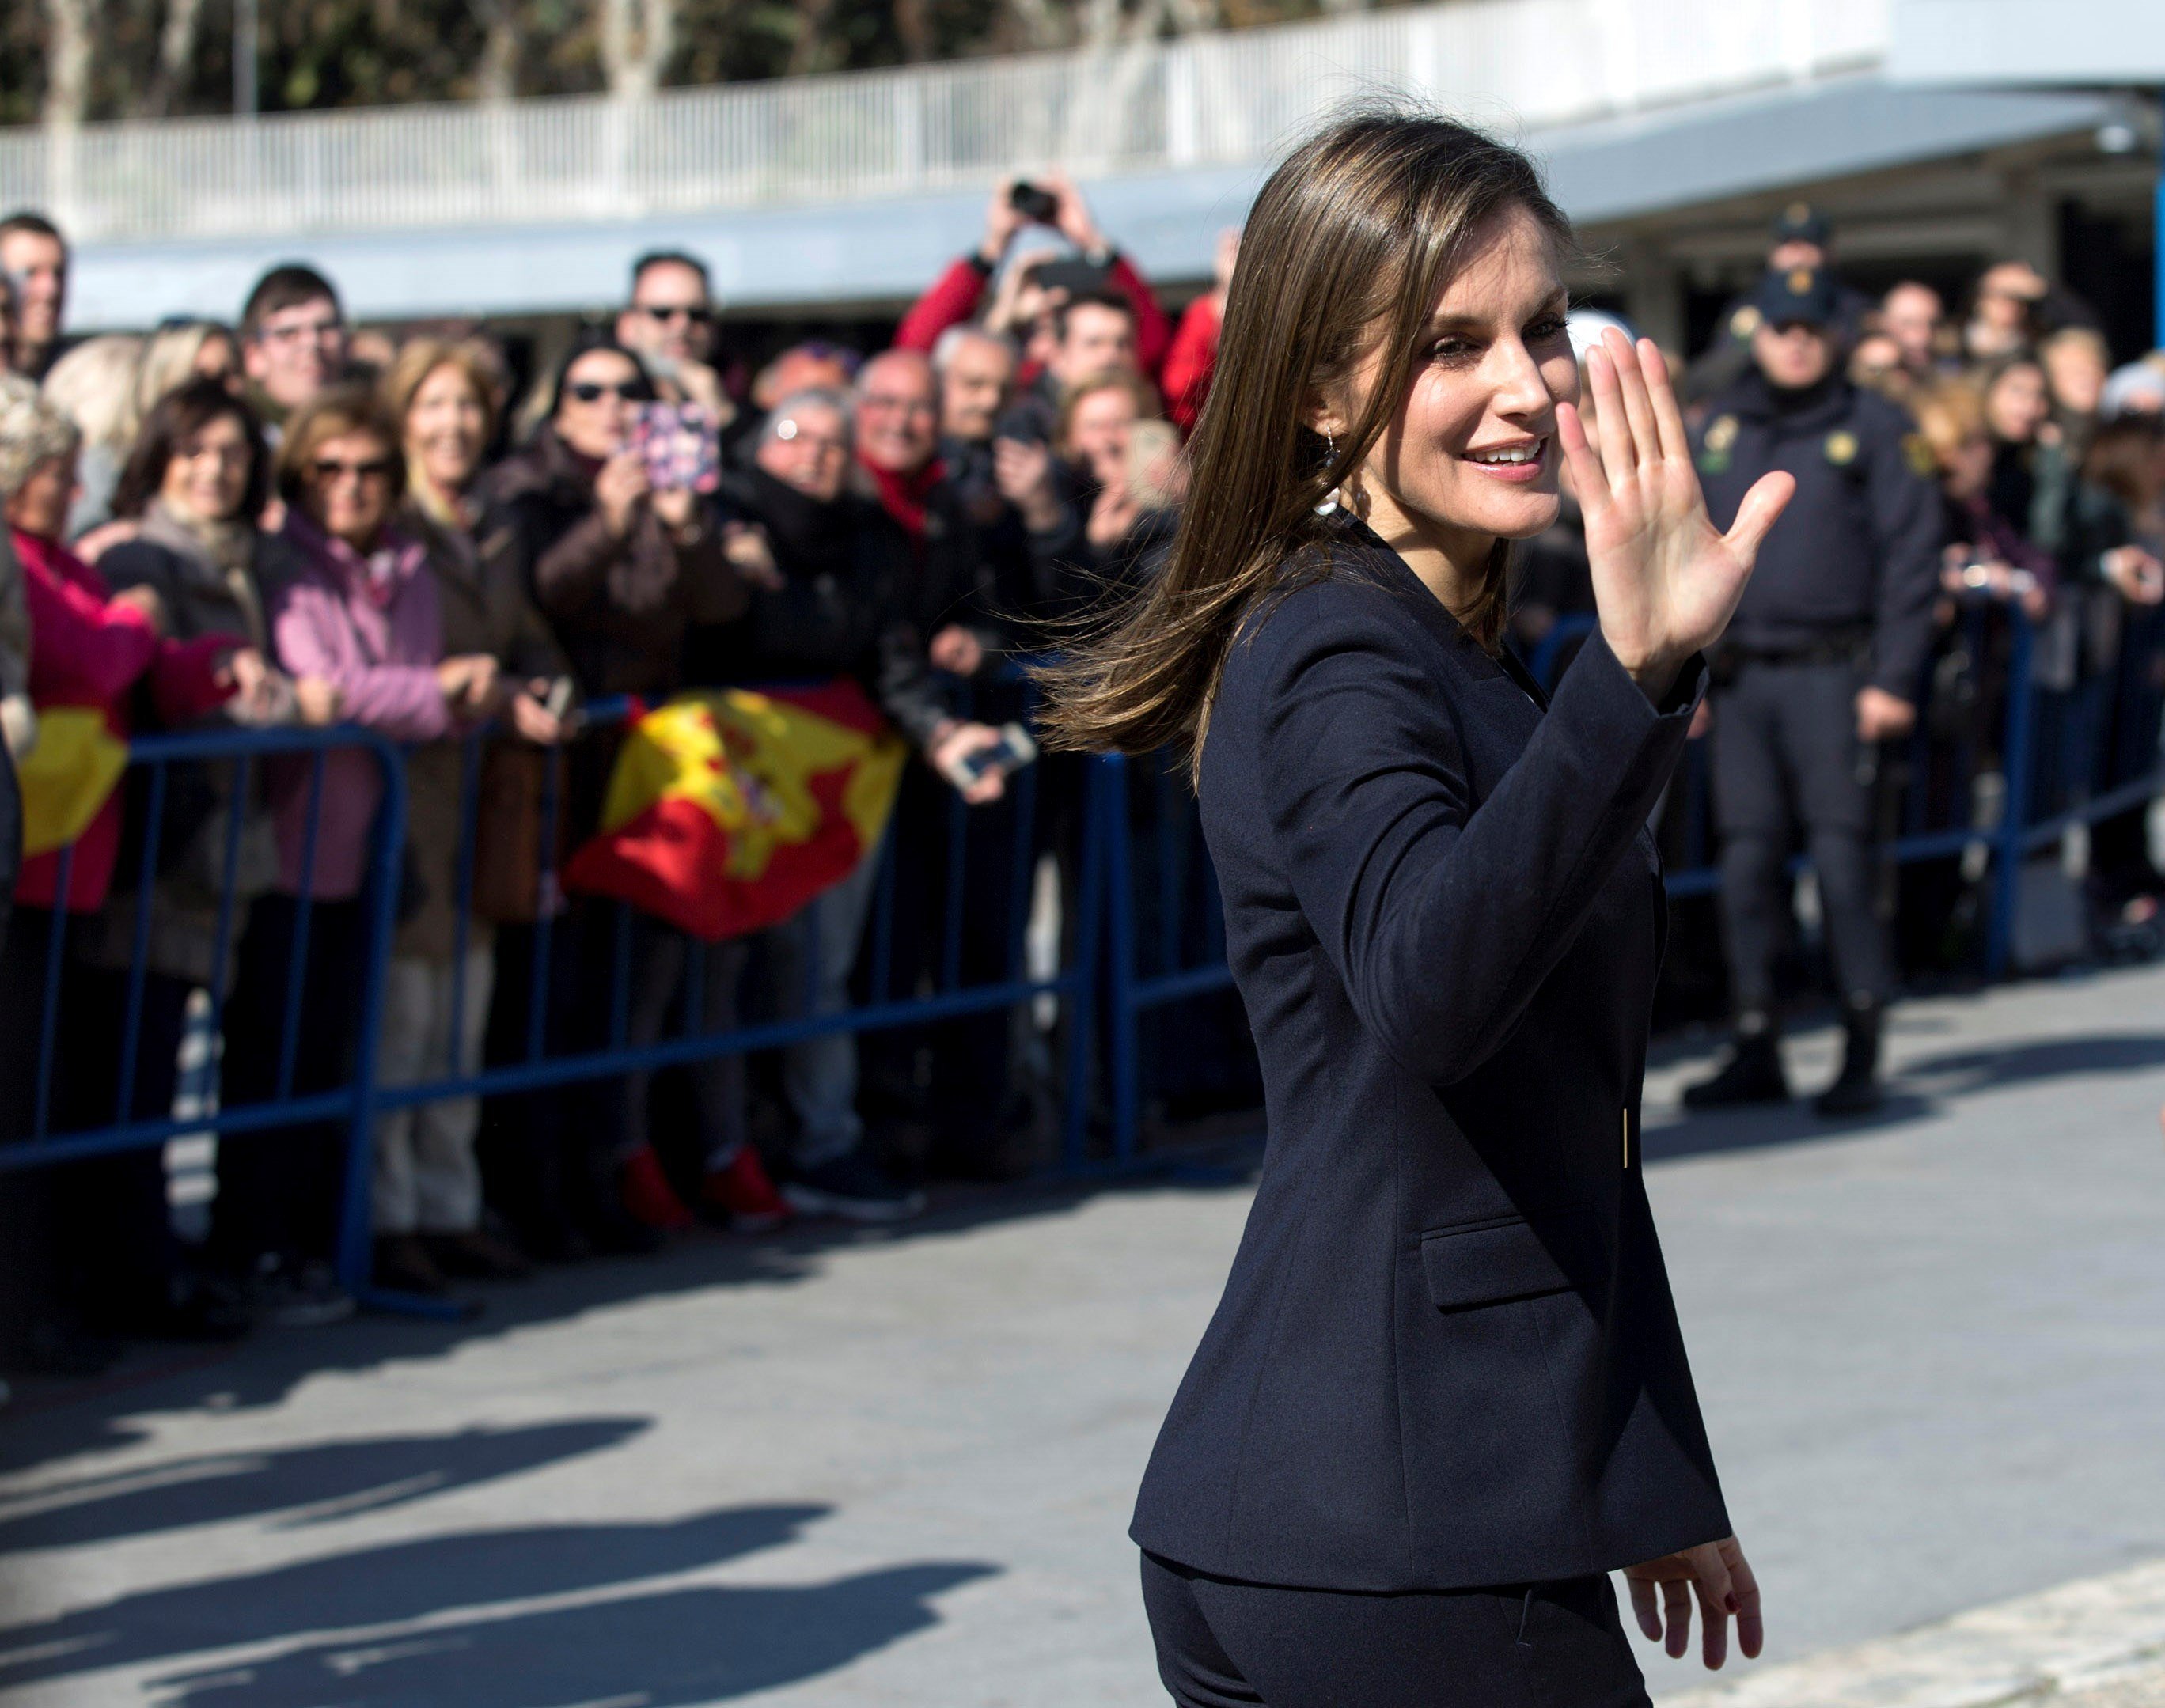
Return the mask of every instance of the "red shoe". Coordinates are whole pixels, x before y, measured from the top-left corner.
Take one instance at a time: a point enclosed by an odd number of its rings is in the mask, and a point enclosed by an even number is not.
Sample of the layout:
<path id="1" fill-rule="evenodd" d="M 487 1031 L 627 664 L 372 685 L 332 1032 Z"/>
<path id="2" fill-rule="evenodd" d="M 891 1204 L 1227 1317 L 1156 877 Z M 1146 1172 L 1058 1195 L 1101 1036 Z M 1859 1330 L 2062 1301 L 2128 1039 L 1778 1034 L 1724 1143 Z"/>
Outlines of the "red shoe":
<path id="1" fill-rule="evenodd" d="M 707 1174 L 702 1190 L 703 1206 L 725 1213 L 730 1226 L 740 1232 L 754 1232 L 772 1231 L 790 1219 L 790 1209 L 769 1178 L 755 1148 L 745 1143 L 727 1164 Z"/>
<path id="2" fill-rule="evenodd" d="M 648 1227 L 664 1232 L 681 1231 L 694 1226 L 696 1218 L 684 1205 L 668 1180 L 656 1152 L 648 1145 L 635 1154 L 620 1167 L 620 1192 L 624 1210 L 637 1222 Z"/>

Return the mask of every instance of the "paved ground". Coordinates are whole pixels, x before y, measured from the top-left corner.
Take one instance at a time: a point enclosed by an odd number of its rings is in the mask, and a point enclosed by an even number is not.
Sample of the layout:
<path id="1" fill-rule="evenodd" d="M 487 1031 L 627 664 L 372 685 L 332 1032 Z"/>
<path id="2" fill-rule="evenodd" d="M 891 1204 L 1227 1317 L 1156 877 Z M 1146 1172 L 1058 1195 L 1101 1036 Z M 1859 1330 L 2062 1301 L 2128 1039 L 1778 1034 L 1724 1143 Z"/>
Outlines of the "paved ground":
<path id="1" fill-rule="evenodd" d="M 714 1702 L 955 1708 L 1158 1704 L 1121 1528 L 1154 1427 L 1214 1298 L 1246 1206 L 1245 1189 L 1221 1175 L 1112 1190 L 994 1195 L 954 1205 L 900 1237 L 698 1243 L 654 1264 L 595 1266 L 498 1295 L 481 1324 L 458 1329 L 377 1320 L 256 1343 L 237 1356 L 139 1369 L 99 1393 L 20 1406 L 0 1427 L 0 1699 L 29 1708 L 157 1702 L 206 1708 L 654 1708 Z M 1773 1640 L 1761 1677 L 1974 1608 L 2165 1560 L 2165 970 L 1912 1006 L 1895 1039 L 1903 1095 L 1883 1122 L 1831 1134 L 1794 1114 L 1658 1126 L 1658 1104 L 1698 1058 L 1679 1051 L 1655 1076 L 1649 1174 L 1734 1511 L 1768 1589 Z M 2104 1678 L 2082 1708 L 2150 1708 L 2160 1696 L 2139 1670 Z M 2088 1597 L 2091 1627 L 2140 1648 L 2136 1603 Z M 1825 1072 L 1825 1043 L 1795 1046 L 1801 1080 Z M 1654 1661 L 1665 1692 L 1700 1681 Z"/>

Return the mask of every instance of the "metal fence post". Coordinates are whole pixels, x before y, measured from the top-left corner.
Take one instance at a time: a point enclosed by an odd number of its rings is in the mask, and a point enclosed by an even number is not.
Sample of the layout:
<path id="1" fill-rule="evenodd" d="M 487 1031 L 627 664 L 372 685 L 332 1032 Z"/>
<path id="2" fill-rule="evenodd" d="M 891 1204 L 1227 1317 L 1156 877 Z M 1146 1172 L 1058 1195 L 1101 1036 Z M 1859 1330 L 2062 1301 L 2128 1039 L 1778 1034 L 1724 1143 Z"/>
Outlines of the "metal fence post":
<path id="1" fill-rule="evenodd" d="M 387 970 L 396 927 L 406 828 L 406 786 L 403 753 L 385 739 L 371 736 L 369 740 L 382 765 L 385 789 L 377 812 L 375 860 L 367 892 L 370 933 L 362 970 L 363 986 L 357 1035 L 336 1259 L 340 1282 L 350 1295 L 377 1303 L 412 1307 L 424 1314 L 438 1314 L 439 1302 L 379 1294 L 372 1288 L 372 1204 L 379 1051 Z M 465 1315 L 464 1307 L 444 1306 L 449 1315 Z"/>
<path id="2" fill-rule="evenodd" d="M 1078 875 L 1064 1097 L 1062 1153 L 1065 1166 L 1076 1169 L 1084 1164 L 1093 1080 L 1093 1036 L 1100 994 L 1101 957 L 1104 949 L 1105 821 L 1108 812 L 1109 762 L 1102 756 L 1086 760 L 1082 823 L 1080 834 L 1081 868 Z"/>
<path id="3" fill-rule="evenodd" d="M 1997 868 L 1987 938 L 1987 975 L 1996 980 L 2004 976 L 2010 964 L 2020 907 L 2020 889 L 2028 812 L 2034 690 L 2032 669 L 2034 633 L 2030 619 L 2017 602 L 2006 606 L 2012 628 L 2006 717 L 2002 761 L 2004 780 L 2001 817 L 1994 835 Z"/>
<path id="4" fill-rule="evenodd" d="M 1125 754 L 1114 754 L 1104 757 L 1106 802 L 1103 819 L 1105 901 L 1108 1055 L 1114 1160 L 1122 1165 L 1133 1159 L 1138 1133 L 1140 1091 L 1137 1059 L 1136 1012 L 1135 1005 L 1135 931 L 1128 803 L 1128 766 Z"/>

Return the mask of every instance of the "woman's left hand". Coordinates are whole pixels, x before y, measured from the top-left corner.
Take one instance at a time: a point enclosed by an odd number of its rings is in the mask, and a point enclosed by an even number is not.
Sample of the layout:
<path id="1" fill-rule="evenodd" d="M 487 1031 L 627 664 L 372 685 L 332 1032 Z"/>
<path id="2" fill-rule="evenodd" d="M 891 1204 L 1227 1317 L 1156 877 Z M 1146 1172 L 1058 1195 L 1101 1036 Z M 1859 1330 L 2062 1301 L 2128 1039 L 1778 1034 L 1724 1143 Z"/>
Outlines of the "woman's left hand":
<path id="1" fill-rule="evenodd" d="M 1764 1643 L 1760 1590 L 1738 1542 L 1734 1536 L 1625 1569 L 1633 1607 L 1640 1628 L 1650 1640 L 1662 1642 L 1670 1658 L 1682 1658 L 1688 1648 L 1692 1600 L 1696 1595 L 1703 1616 L 1702 1654 L 1706 1669 L 1720 1669 L 1727 1657 L 1729 1619 L 1736 1619 L 1738 1649 L 1747 1658 L 1757 1658 Z"/>
<path id="2" fill-rule="evenodd" d="M 1737 606 L 1762 542 L 1795 490 L 1794 477 L 1779 471 L 1763 476 L 1746 494 L 1730 532 L 1718 533 L 1708 518 L 1685 429 L 1662 355 L 1650 339 L 1633 344 L 1612 328 L 1586 356 L 1587 376 L 1597 404 L 1600 443 L 1597 452 L 1574 406 L 1558 404 L 1558 434 L 1580 497 L 1600 628 L 1615 657 L 1654 699 L 1665 694 L 1683 660 L 1720 638 Z"/>

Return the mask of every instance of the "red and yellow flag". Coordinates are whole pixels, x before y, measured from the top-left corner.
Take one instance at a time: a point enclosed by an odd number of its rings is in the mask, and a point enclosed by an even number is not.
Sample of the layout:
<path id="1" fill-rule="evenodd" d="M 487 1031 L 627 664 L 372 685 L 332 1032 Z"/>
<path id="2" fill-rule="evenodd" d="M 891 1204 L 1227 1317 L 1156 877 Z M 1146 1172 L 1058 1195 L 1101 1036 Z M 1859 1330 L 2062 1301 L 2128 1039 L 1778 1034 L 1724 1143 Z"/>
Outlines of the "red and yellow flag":
<path id="1" fill-rule="evenodd" d="M 567 889 L 619 899 L 710 942 L 750 933 L 787 918 L 814 896 L 843 880 L 877 843 L 895 799 L 906 750 L 856 682 L 840 679 L 812 687 L 764 691 L 731 690 L 681 696 L 640 717 L 629 732 L 612 771 L 599 833 L 577 852 L 564 872 Z"/>

